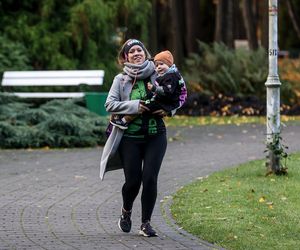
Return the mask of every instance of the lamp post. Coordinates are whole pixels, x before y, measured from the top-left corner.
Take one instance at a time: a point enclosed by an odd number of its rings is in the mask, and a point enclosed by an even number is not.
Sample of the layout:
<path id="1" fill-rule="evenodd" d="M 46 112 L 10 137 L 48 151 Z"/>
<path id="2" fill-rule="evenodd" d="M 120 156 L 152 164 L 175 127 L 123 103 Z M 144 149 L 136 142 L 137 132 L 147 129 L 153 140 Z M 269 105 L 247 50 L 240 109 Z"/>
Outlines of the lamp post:
<path id="1" fill-rule="evenodd" d="M 278 23 L 277 25 L 278 15 L 277 0 L 269 0 L 269 49 L 268 53 L 269 57 L 269 71 L 267 80 L 265 84 L 267 91 L 267 118 L 266 122 L 267 128 L 267 143 L 269 151 L 269 162 L 267 162 L 268 170 L 274 173 L 280 173 L 280 156 L 275 153 L 277 148 L 279 147 L 280 125 L 280 85 L 281 85 L 278 74 Z"/>

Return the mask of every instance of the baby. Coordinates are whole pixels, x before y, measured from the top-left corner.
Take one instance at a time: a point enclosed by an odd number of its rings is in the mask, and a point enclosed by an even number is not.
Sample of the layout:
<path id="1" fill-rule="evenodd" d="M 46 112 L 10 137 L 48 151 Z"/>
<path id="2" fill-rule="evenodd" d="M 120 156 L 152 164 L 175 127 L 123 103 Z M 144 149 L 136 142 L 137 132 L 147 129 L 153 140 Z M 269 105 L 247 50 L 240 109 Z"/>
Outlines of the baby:
<path id="1" fill-rule="evenodd" d="M 159 53 L 154 57 L 155 68 L 158 76 L 157 76 L 155 84 L 148 82 L 146 87 L 148 91 L 147 98 L 143 104 L 150 109 L 148 112 L 154 113 L 152 112 L 162 109 L 168 114 L 172 114 L 172 111 L 175 110 L 181 106 L 180 96 L 181 94 L 184 81 L 178 70 L 175 66 L 173 56 L 170 51 L 166 50 Z M 122 129 L 127 129 L 130 122 L 138 116 L 136 115 L 112 115 L 110 122 L 113 125 L 118 127 Z"/>

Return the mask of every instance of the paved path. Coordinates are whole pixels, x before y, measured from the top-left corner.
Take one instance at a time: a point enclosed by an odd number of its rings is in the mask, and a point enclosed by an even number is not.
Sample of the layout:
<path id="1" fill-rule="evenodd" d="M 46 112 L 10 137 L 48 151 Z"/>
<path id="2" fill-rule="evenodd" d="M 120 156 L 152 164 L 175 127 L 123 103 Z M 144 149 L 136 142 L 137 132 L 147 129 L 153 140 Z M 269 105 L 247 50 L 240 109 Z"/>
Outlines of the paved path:
<path id="1" fill-rule="evenodd" d="M 169 211 L 170 197 L 179 187 L 188 183 L 198 177 L 207 175 L 223 168 L 254 159 L 263 158 L 265 131 L 264 126 L 244 125 L 242 126 L 214 126 L 193 128 L 169 129 L 169 137 L 173 139 L 168 146 L 168 151 L 163 164 L 159 180 L 159 194 L 152 221 L 160 236 L 156 238 L 145 238 L 137 235 L 140 224 L 140 203 L 139 198 L 135 204 L 133 214 L 133 225 L 132 232 L 128 234 L 120 233 L 116 223 L 120 212 L 121 202 L 121 189 L 123 178 L 121 170 L 107 173 L 105 181 L 101 182 L 98 178 L 98 163 L 102 148 L 57 150 L 0 150 L 0 250 L 9 249 L 53 249 L 57 250 L 72 249 L 88 250 L 93 249 L 201 249 L 212 249 L 213 245 L 196 239 L 183 231 L 174 224 Z M 299 151 L 300 126 L 290 125 L 283 131 L 283 136 L 291 151 Z"/>

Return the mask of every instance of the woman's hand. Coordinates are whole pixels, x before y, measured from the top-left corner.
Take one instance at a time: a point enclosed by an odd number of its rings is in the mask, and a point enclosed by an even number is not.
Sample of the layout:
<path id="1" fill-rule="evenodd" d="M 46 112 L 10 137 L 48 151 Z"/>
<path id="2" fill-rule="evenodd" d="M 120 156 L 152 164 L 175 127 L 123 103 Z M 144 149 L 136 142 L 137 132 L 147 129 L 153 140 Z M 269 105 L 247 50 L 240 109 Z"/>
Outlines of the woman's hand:
<path id="1" fill-rule="evenodd" d="M 163 117 L 166 116 L 167 116 L 167 112 L 165 110 L 161 109 L 155 111 L 151 114 L 155 114 Z"/>
<path id="2" fill-rule="evenodd" d="M 139 105 L 138 112 L 140 114 L 146 111 L 147 111 L 151 110 L 143 104 L 145 104 L 145 102 L 141 100 Z"/>

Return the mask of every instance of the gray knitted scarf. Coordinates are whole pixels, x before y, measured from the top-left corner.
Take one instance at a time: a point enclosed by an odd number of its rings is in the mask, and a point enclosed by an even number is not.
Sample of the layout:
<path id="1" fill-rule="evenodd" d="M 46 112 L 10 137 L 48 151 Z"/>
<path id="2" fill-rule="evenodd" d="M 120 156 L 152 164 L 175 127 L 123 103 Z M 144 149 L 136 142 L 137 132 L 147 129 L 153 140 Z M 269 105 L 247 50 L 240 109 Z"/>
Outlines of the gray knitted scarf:
<path id="1" fill-rule="evenodd" d="M 124 65 L 123 71 L 128 75 L 134 79 L 140 80 L 141 79 L 145 79 L 152 75 L 154 73 L 155 67 L 153 62 L 148 60 L 147 60 L 142 64 L 134 64 L 126 62 Z"/>

